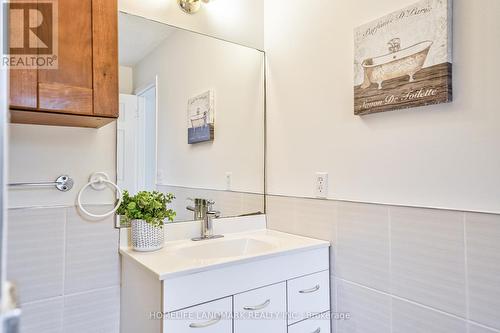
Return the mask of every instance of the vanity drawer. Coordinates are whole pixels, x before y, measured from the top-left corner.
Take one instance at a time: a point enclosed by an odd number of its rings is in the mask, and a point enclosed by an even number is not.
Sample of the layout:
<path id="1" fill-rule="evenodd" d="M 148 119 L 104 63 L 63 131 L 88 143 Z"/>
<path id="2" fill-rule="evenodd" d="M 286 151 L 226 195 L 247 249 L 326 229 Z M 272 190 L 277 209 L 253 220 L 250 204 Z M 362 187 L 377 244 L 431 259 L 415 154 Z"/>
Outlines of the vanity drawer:
<path id="1" fill-rule="evenodd" d="M 234 331 L 238 333 L 255 333 L 259 332 L 280 333 L 287 333 L 286 314 L 286 282 L 281 283 L 239 294 L 234 296 Z"/>
<path id="2" fill-rule="evenodd" d="M 287 281 L 288 295 L 289 325 L 330 310 L 330 282 L 329 271 L 325 271 Z"/>
<path id="3" fill-rule="evenodd" d="M 228 297 L 220 300 L 214 301 L 186 309 L 170 313 L 165 317 L 163 332 L 166 333 L 191 333 L 195 332 L 204 333 L 232 333 L 232 320 L 231 316 L 232 310 L 232 297 Z"/>
<path id="4" fill-rule="evenodd" d="M 329 318 L 328 320 L 326 315 L 325 318 L 313 318 L 297 323 L 293 325 L 288 327 L 288 333 L 330 333 L 330 326 L 331 324 Z"/>

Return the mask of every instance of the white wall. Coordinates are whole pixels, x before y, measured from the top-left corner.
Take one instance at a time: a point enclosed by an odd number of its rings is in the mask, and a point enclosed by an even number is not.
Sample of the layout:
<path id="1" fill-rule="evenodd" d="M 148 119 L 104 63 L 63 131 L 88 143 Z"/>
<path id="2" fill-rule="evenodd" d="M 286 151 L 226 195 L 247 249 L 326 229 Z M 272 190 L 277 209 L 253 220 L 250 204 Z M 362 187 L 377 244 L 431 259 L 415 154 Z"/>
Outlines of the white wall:
<path id="1" fill-rule="evenodd" d="M 268 92 L 268 193 L 296 196 L 313 196 L 313 181 L 315 171 L 327 171 L 330 175 L 330 198 L 347 200 L 494 212 L 500 212 L 499 190 L 500 186 L 500 155 L 498 151 L 500 140 L 500 116 L 497 99 L 500 45 L 499 0 L 456 0 L 454 14 L 454 103 L 360 117 L 353 115 L 353 28 L 415 2 L 414 0 L 363 0 L 347 1 L 318 0 L 313 6 L 309 1 L 291 0 L 284 7 L 282 1 L 266 0 L 265 5 L 265 47 L 269 63 Z"/>
<path id="2" fill-rule="evenodd" d="M 74 207 L 78 191 L 87 183 L 89 175 L 96 171 L 104 171 L 114 180 L 116 176 L 115 158 L 116 152 L 116 126 L 114 122 L 100 129 L 94 129 L 14 124 L 10 125 L 9 146 L 9 181 L 14 183 L 19 182 L 34 182 L 55 180 L 58 176 L 66 174 L 73 178 L 75 182 L 74 188 L 68 192 L 59 192 L 54 187 L 44 188 L 9 189 L 9 208 L 20 207 L 69 205 Z M 101 204 L 114 202 L 111 189 L 101 192 L 90 190 L 83 196 L 83 203 Z"/>
<path id="3" fill-rule="evenodd" d="M 132 67 L 124 66 L 119 66 L 119 86 L 120 94 L 133 94 L 133 69 Z"/>
<path id="4" fill-rule="evenodd" d="M 177 3 L 177 0 L 119 0 L 119 10 L 132 14 L 138 15 L 183 28 L 207 34 L 260 49 L 263 49 L 264 39 L 264 26 L 263 22 L 264 10 L 264 0 L 213 0 L 207 4 L 202 4 L 203 8 L 193 16 L 182 12 Z"/>
<path id="5" fill-rule="evenodd" d="M 264 151 L 263 72 L 264 60 L 262 52 L 249 48 L 193 33 L 179 30 L 134 68 L 134 83 L 136 87 L 141 87 L 150 82 L 158 75 L 159 105 L 158 128 L 158 172 L 164 176 L 158 181 L 165 185 L 169 185 L 222 190 L 226 189 L 225 172 L 233 172 L 233 190 L 257 193 L 263 193 L 264 165 Z M 191 145 L 187 144 L 187 100 L 210 89 L 215 91 L 215 141 Z"/>

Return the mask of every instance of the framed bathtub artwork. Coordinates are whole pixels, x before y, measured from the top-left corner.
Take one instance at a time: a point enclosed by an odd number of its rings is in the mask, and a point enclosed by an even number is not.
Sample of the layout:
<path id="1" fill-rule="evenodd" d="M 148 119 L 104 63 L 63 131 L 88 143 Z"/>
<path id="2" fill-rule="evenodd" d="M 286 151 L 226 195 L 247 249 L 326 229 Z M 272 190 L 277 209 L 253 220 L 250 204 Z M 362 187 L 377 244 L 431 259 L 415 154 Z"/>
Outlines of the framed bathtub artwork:
<path id="1" fill-rule="evenodd" d="M 189 99 L 188 102 L 188 144 L 193 144 L 210 141 L 213 141 L 215 132 L 214 129 L 214 93 L 212 89 L 206 92 Z"/>
<path id="2" fill-rule="evenodd" d="M 452 0 L 424 0 L 355 29 L 354 38 L 355 42 L 354 71 L 354 114 L 359 115 L 452 102 Z"/>

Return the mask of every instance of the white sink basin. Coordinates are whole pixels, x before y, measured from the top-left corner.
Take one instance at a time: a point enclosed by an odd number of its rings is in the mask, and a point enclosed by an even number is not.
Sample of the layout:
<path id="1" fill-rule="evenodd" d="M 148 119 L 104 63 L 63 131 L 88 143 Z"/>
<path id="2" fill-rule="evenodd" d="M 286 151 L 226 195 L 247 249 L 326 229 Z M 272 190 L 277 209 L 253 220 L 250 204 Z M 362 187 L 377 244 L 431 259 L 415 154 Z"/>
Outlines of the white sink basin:
<path id="1" fill-rule="evenodd" d="M 243 238 L 241 239 L 225 239 L 202 241 L 202 243 L 178 249 L 178 255 L 184 257 L 191 259 L 197 259 L 202 260 L 235 257 L 250 256 L 265 252 L 270 251 L 276 248 L 276 246 L 270 243 L 264 241 L 248 238 Z"/>
<path id="2" fill-rule="evenodd" d="M 312 239 L 265 229 L 256 230 L 238 233 L 226 233 L 224 238 L 195 242 L 190 239 L 184 239 L 166 242 L 163 249 L 153 252 L 136 252 L 127 247 L 120 249 L 120 253 L 154 273 L 160 280 L 193 274 L 237 264 L 241 264 L 287 254 L 297 251 L 306 251 L 330 246 L 329 242 Z"/>

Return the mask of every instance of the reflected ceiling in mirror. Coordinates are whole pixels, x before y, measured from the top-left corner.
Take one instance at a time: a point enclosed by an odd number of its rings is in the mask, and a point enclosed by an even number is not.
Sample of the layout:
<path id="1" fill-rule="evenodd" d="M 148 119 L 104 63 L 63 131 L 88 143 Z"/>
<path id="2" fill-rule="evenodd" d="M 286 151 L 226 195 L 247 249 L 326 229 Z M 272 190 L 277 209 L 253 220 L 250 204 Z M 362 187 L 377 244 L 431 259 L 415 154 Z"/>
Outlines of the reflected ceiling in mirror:
<path id="1" fill-rule="evenodd" d="M 223 217 L 230 217 L 264 213 L 265 105 L 264 55 L 261 51 L 128 14 L 119 13 L 120 109 L 120 116 L 117 123 L 117 167 L 118 185 L 132 193 L 144 190 L 157 190 L 173 194 L 177 197 L 171 206 L 177 213 L 176 222 L 194 220 L 193 213 L 185 208 L 191 204 L 187 198 L 202 198 L 215 201 L 214 209 L 220 211 Z"/>

